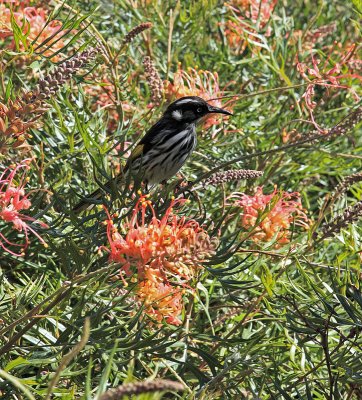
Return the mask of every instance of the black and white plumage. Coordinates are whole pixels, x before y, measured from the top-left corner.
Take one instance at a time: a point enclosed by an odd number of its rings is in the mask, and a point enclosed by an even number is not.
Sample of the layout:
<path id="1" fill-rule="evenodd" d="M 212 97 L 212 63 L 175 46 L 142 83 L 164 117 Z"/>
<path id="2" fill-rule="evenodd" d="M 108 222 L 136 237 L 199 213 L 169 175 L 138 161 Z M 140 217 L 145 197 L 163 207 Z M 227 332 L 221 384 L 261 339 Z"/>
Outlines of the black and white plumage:
<path id="1" fill-rule="evenodd" d="M 196 126 L 200 119 L 210 113 L 218 113 L 231 115 L 231 113 L 223 109 L 211 105 L 201 98 L 196 96 L 189 96 L 181 98 L 170 104 L 159 121 L 152 126 L 134 149 L 127 162 L 124 172 L 129 172 L 132 176 L 137 177 L 149 185 L 153 185 L 166 181 L 175 175 L 182 167 L 197 145 Z M 99 188 L 86 199 L 80 202 L 74 209 L 75 213 L 89 208 L 90 203 L 90 199 L 98 199 L 101 195 Z M 121 177 L 116 179 L 117 182 L 123 178 Z"/>

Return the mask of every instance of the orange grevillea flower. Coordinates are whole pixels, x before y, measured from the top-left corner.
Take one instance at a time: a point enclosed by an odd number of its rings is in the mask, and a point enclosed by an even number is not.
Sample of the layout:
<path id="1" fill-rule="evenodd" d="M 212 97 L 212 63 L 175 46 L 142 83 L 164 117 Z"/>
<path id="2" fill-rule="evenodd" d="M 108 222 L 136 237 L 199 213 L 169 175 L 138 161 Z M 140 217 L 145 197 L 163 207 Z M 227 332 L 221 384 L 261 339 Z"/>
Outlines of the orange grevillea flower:
<path id="1" fill-rule="evenodd" d="M 225 88 L 221 89 L 219 83 L 219 77 L 217 72 L 212 72 L 190 67 L 186 72 L 179 67 L 178 71 L 174 74 L 173 81 L 165 83 L 165 96 L 170 101 L 186 96 L 198 96 L 206 100 L 221 97 L 225 94 Z M 223 117 L 219 114 L 212 114 L 205 119 L 204 128 L 206 129 L 221 122 Z M 232 100 L 223 105 L 220 99 L 210 100 L 209 103 L 215 106 L 220 107 L 232 112 Z"/>
<path id="2" fill-rule="evenodd" d="M 135 207 L 132 215 L 129 221 L 125 222 L 121 226 L 125 233 L 121 234 L 110 217 L 106 222 L 108 239 L 110 247 L 103 247 L 109 254 L 109 260 L 122 264 L 122 269 L 129 277 L 134 269 L 137 273 L 139 298 L 145 303 L 146 311 L 149 315 L 158 315 L 157 320 L 162 317 L 170 323 L 175 323 L 182 307 L 181 294 L 187 283 L 202 267 L 203 263 L 215 252 L 217 241 L 210 238 L 206 231 L 194 220 L 178 216 L 174 209 L 175 205 L 185 204 L 185 200 L 173 200 L 161 219 L 157 218 L 152 204 L 146 196 L 141 196 Z"/>
<path id="3" fill-rule="evenodd" d="M 167 281 L 165 281 L 164 276 L 159 269 L 155 269 L 150 267 L 145 267 L 143 273 L 144 277 L 145 278 L 138 283 L 137 292 L 137 296 L 140 303 L 144 305 L 146 313 L 158 322 L 165 320 L 166 323 L 173 325 L 180 325 L 182 321 L 178 318 L 181 313 L 183 308 L 183 299 L 182 297 L 184 289 L 179 286 L 172 285 Z"/>
<path id="4" fill-rule="evenodd" d="M 250 238 L 255 242 L 268 242 L 275 239 L 278 247 L 290 242 L 290 229 L 292 222 L 307 227 L 308 225 L 308 220 L 301 203 L 299 192 L 289 193 L 275 189 L 271 194 L 263 194 L 263 187 L 257 187 L 255 195 L 251 196 L 243 193 L 237 193 L 230 197 L 234 200 L 234 205 L 241 208 L 240 218 L 241 224 L 247 230 L 253 229 Z"/>
<path id="5" fill-rule="evenodd" d="M 46 56 L 51 57 L 52 61 L 58 61 L 60 57 L 56 55 L 52 57 L 53 54 L 64 47 L 65 43 L 62 37 L 66 32 L 62 28 L 62 22 L 57 20 L 53 20 L 47 23 L 48 18 L 48 14 L 45 9 L 37 7 L 24 7 L 24 5 L 20 5 L 17 9 L 17 11 L 13 11 L 13 15 L 16 22 L 22 29 L 24 34 L 27 34 L 26 40 L 29 44 L 35 41 L 33 45 L 36 52 L 40 52 Z M 11 21 L 11 11 L 0 3 L 0 39 L 13 36 Z M 49 40 L 46 44 L 42 45 L 45 40 Z M 14 48 L 14 42 L 10 45 Z M 24 46 L 21 42 L 19 46 Z"/>
<path id="6" fill-rule="evenodd" d="M 309 112 L 311 120 L 316 129 L 322 133 L 327 132 L 319 126 L 315 120 L 313 113 L 317 105 L 314 99 L 316 86 L 327 88 L 327 93 L 333 89 L 338 89 L 347 90 L 357 102 L 360 98 L 352 86 L 353 82 L 362 83 L 362 76 L 353 71 L 354 66 L 362 64 L 362 60 L 354 57 L 356 46 L 354 43 L 344 54 L 339 54 L 339 61 L 333 61 L 330 54 L 323 63 L 312 54 L 311 57 L 311 66 L 303 62 L 297 61 L 297 69 L 300 74 L 307 83 L 307 87 L 301 98 L 303 104 Z"/>
<path id="7" fill-rule="evenodd" d="M 16 230 L 24 233 L 25 237 L 24 243 L 20 244 L 14 243 L 10 241 L 0 231 L 0 245 L 3 249 L 12 254 L 18 256 L 22 256 L 30 243 L 28 233 L 30 232 L 36 236 L 44 246 L 48 246 L 40 236 L 27 222 L 36 222 L 43 227 L 47 227 L 45 223 L 40 222 L 29 216 L 22 214 L 22 211 L 29 209 L 31 207 L 31 203 L 25 191 L 25 187 L 29 179 L 26 175 L 27 170 L 29 170 L 29 159 L 25 161 L 17 165 L 5 169 L 0 176 L 0 221 L 5 222 L 6 225 L 11 224 Z M 20 249 L 19 253 L 11 249 L 14 247 Z"/>
<path id="8" fill-rule="evenodd" d="M 238 52 L 242 52 L 245 48 L 249 40 L 257 42 L 258 38 L 254 34 L 265 27 L 269 20 L 278 0 L 232 0 L 226 4 L 235 16 L 235 20 L 227 20 L 225 26 L 225 35 L 231 48 Z M 266 37 L 271 34 L 271 28 L 269 27 L 265 33 Z"/>
<path id="9" fill-rule="evenodd" d="M 190 280 L 202 266 L 202 262 L 206 260 L 215 250 L 215 243 L 195 220 L 184 217 L 179 217 L 174 211 L 174 206 L 186 202 L 179 200 L 172 200 L 171 205 L 160 220 L 156 216 L 151 201 L 145 196 L 141 196 L 135 207 L 131 219 L 121 227 L 125 230 L 124 236 L 119 232 L 111 219 L 106 220 L 108 238 L 110 245 L 110 249 L 106 248 L 110 255 L 111 260 L 122 264 L 122 268 L 130 275 L 130 266 L 136 266 L 142 278 L 144 266 L 148 266 L 169 273 L 174 274 L 181 280 Z M 148 210 L 151 216 L 149 221 L 145 215 Z"/>

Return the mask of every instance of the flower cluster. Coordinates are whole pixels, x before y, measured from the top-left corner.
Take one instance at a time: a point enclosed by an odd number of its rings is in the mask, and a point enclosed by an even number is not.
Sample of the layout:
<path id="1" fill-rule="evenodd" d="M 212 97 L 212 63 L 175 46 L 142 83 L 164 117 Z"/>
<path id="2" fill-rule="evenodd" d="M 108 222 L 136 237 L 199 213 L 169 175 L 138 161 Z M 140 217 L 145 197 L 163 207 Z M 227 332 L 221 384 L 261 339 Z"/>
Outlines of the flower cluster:
<path id="1" fill-rule="evenodd" d="M 0 154 L 5 154 L 9 148 L 20 148 L 21 146 L 26 147 L 25 141 L 29 136 L 29 128 L 33 126 L 39 117 L 46 109 L 39 99 L 33 100 L 33 92 L 27 92 L 20 96 L 15 101 L 9 100 L 7 105 L 0 103 Z"/>
<path id="2" fill-rule="evenodd" d="M 219 83 L 219 77 L 217 72 L 212 72 L 194 68 L 190 68 L 186 71 L 179 66 L 178 71 L 174 74 L 173 81 L 165 83 L 165 97 L 170 101 L 186 96 L 198 96 L 206 100 L 213 99 L 209 103 L 215 106 L 224 108 L 231 112 L 232 110 L 232 100 L 222 106 L 222 104 L 219 98 L 225 94 L 225 88 L 221 89 Z M 221 114 L 212 114 L 205 119 L 204 128 L 206 129 L 212 126 L 219 124 L 222 119 Z"/>
<path id="3" fill-rule="evenodd" d="M 182 321 L 178 318 L 182 312 L 183 306 L 183 295 L 185 291 L 182 287 L 176 285 L 176 287 L 165 281 L 164 274 L 159 269 L 149 268 L 145 268 L 144 273 L 144 278 L 138 283 L 137 294 L 138 302 L 144 305 L 146 313 L 153 319 L 158 322 L 160 322 L 164 319 L 166 323 L 173 325 L 180 325 Z"/>
<path id="4" fill-rule="evenodd" d="M 152 23 L 148 22 L 144 23 L 142 23 L 137 26 L 127 33 L 123 40 L 123 43 L 124 45 L 129 44 L 134 40 L 136 36 L 137 36 L 146 30 L 151 28 L 152 27 Z"/>
<path id="5" fill-rule="evenodd" d="M 48 12 L 44 8 L 38 7 L 25 7 L 25 3 L 20 2 L 17 11 L 13 12 L 14 19 L 17 25 L 22 28 L 23 32 L 26 36 L 27 43 L 29 44 L 33 43 L 34 48 L 36 52 L 40 52 L 44 55 L 51 58 L 55 62 L 59 60 L 59 55 L 52 55 L 64 47 L 65 43 L 61 37 L 66 33 L 62 29 L 62 22 L 55 20 L 48 21 Z M 13 36 L 13 32 L 11 22 L 11 10 L 0 4 L 0 39 Z M 11 47 L 14 47 L 15 42 L 11 42 Z M 20 43 L 21 49 L 24 44 Z M 46 40 L 47 42 L 43 45 Z"/>
<path id="6" fill-rule="evenodd" d="M 0 103 L 0 154 L 4 154 L 11 149 L 23 147 L 27 147 L 26 140 L 30 136 L 28 131 L 47 110 L 48 108 L 45 101 L 57 93 L 61 86 L 90 61 L 96 54 L 96 49 L 90 48 L 61 63 L 50 73 L 40 80 L 34 91 L 28 91 L 19 96 L 14 100 L 9 99 L 7 105 Z"/>
<path id="7" fill-rule="evenodd" d="M 29 244 L 29 240 L 28 233 L 30 232 L 36 236 L 44 246 L 48 246 L 40 236 L 27 222 L 36 222 L 43 227 L 47 227 L 47 225 L 29 216 L 22 214 L 22 211 L 29 209 L 31 207 L 31 203 L 25 191 L 25 187 L 29 180 L 26 174 L 29 167 L 30 160 L 26 160 L 17 165 L 5 169 L 0 176 L 0 221 L 10 224 L 18 231 L 24 233 L 25 237 L 25 242 L 21 244 L 11 242 L 0 231 L 0 246 L 5 250 L 15 256 L 23 256 L 25 251 Z M 18 248 L 19 251 L 13 250 L 13 248 Z"/>
<path id="8" fill-rule="evenodd" d="M 318 43 L 322 43 L 328 37 L 334 36 L 337 29 L 337 24 L 334 20 L 333 22 L 326 25 L 323 25 L 311 30 L 306 33 L 302 30 L 296 30 L 292 33 L 291 40 L 291 44 L 297 44 L 301 39 L 302 41 L 301 46 L 302 50 L 310 51 L 314 49 Z"/>
<path id="9" fill-rule="evenodd" d="M 251 170 L 247 170 L 241 169 L 243 170 L 230 170 L 219 172 L 213 173 L 210 177 L 206 179 L 201 182 L 204 188 L 208 187 L 209 185 L 216 186 L 224 183 L 242 180 L 251 179 L 255 179 L 263 175 L 263 171 Z"/>
<path id="10" fill-rule="evenodd" d="M 243 193 L 237 193 L 232 196 L 233 204 L 241 209 L 240 218 L 241 225 L 246 229 L 251 230 L 251 238 L 255 243 L 264 242 L 275 240 L 277 248 L 289 242 L 290 238 L 290 227 L 293 222 L 308 228 L 308 219 L 301 204 L 300 196 L 299 192 L 289 193 L 275 189 L 271 194 L 263 194 L 263 187 L 257 187 L 255 195 L 251 196 Z"/>
<path id="11" fill-rule="evenodd" d="M 146 79 L 149 85 L 151 92 L 151 99 L 153 104 L 157 106 L 161 104 L 163 95 L 163 83 L 154 64 L 152 60 L 149 56 L 146 56 L 143 61 L 143 64 L 145 69 Z"/>
<path id="12" fill-rule="evenodd" d="M 226 21 L 224 32 L 231 49 L 238 53 L 244 51 L 249 41 L 257 42 L 258 38 L 254 34 L 264 28 L 270 19 L 272 13 L 277 3 L 277 0 L 232 0 L 226 4 L 236 17 L 235 21 L 230 19 Z M 269 27 L 264 34 L 267 36 L 271 35 L 271 30 Z"/>
<path id="13" fill-rule="evenodd" d="M 357 102 L 360 98 L 352 86 L 350 82 L 354 80 L 358 82 L 362 82 L 362 76 L 354 73 L 353 66 L 362 62 L 362 60 L 356 59 L 353 57 L 356 49 L 356 45 L 352 45 L 344 54 L 339 54 L 339 61 L 332 61 L 331 54 L 323 63 L 312 54 L 311 59 L 311 66 L 309 66 L 303 62 L 297 61 L 297 69 L 304 80 L 308 83 L 306 89 L 301 98 L 310 115 L 312 123 L 320 133 L 325 133 L 325 130 L 320 127 L 315 120 L 313 113 L 317 105 L 316 101 L 314 99 L 316 86 L 326 88 L 328 93 L 330 89 L 343 89 L 348 91 Z"/>
<path id="14" fill-rule="evenodd" d="M 175 205 L 180 205 L 180 200 L 172 200 L 171 204 L 161 219 L 157 218 L 153 207 L 147 196 L 141 196 L 134 209 L 132 216 L 128 222 L 121 225 L 126 234 L 121 234 L 110 217 L 106 222 L 108 239 L 110 248 L 101 247 L 109 253 L 109 260 L 120 263 L 127 276 L 132 275 L 135 269 L 137 276 L 137 299 L 144 304 L 146 313 L 160 323 L 163 319 L 168 323 L 178 325 L 182 322 L 178 318 L 183 306 L 182 296 L 188 283 L 202 267 L 203 263 L 215 252 L 217 241 L 210 238 L 206 231 L 202 229 L 195 220 L 188 220 L 184 217 L 179 217 L 174 210 Z"/>
<path id="15" fill-rule="evenodd" d="M 348 227 L 349 225 L 358 221 L 358 219 L 362 217 L 362 201 L 359 201 L 345 209 L 342 214 L 339 215 L 330 222 L 324 225 L 321 230 L 322 234 L 321 239 L 329 238 L 334 236 L 332 235 L 339 233 L 341 229 Z"/>

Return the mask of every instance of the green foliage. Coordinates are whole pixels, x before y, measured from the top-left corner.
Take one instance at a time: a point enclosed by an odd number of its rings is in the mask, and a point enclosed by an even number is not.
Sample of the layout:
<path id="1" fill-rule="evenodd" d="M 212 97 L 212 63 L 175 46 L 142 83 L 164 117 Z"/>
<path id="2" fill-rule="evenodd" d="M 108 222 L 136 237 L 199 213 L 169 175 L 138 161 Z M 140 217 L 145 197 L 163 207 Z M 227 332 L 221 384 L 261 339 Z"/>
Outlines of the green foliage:
<path id="1" fill-rule="evenodd" d="M 240 15 L 221 1 L 79 0 L 71 3 L 56 1 L 49 6 L 48 26 L 53 20 L 62 21 L 62 32 L 41 40 L 28 40 L 30 26 L 20 26 L 11 13 L 11 26 L 15 47 L 11 47 L 9 37 L 2 38 L 0 103 L 8 104 L 25 90 L 34 90 L 40 78 L 62 61 L 98 44 L 99 54 L 47 101 L 48 110 L 36 127 L 32 126 L 29 144 L 33 158 L 28 187 L 34 189 L 28 214 L 46 223 L 48 228 L 30 224 L 47 242 L 46 249 L 34 236 L 24 258 L 2 251 L 0 258 L 0 397 L 6 399 L 102 399 L 107 390 L 124 384 L 160 378 L 182 383 L 186 390 L 145 393 L 131 397 L 139 400 L 166 398 L 195 399 L 360 399 L 362 395 L 362 361 L 361 223 L 345 225 L 334 236 L 321 240 L 321 227 L 342 213 L 347 207 L 362 200 L 362 182 L 349 186 L 344 194 L 330 201 L 337 184 L 345 177 L 361 171 L 362 136 L 360 123 L 344 135 L 327 136 L 315 131 L 303 99 L 307 84 L 295 67 L 298 60 L 312 67 L 311 52 L 331 69 L 351 44 L 358 42 L 360 1 L 345 2 L 323 1 L 316 8 L 314 0 L 279 1 L 268 21 L 246 18 L 238 39 L 250 38 L 236 51 L 225 32 L 226 21 L 240 22 Z M 185 305 L 180 326 L 153 323 L 142 305 L 134 301 L 135 281 L 126 288 L 120 277 L 120 265 L 108 263 L 108 254 L 97 251 L 107 244 L 104 222 L 108 217 L 102 209 L 75 216 L 71 207 L 116 174 L 128 157 L 127 151 L 160 116 L 168 102 L 149 108 L 151 94 L 141 63 L 144 56 L 151 56 L 163 81 L 173 82 L 179 63 L 186 72 L 188 67 L 217 72 L 225 95 L 238 95 L 231 102 L 234 116 L 207 130 L 200 129 L 198 147 L 182 172 L 195 185 L 176 189 L 191 201 L 179 211 L 179 215 L 195 219 L 220 244 L 216 252 L 185 290 Z M 275 204 L 257 215 L 255 227 L 240 224 L 240 209 L 230 199 L 234 192 L 253 194 L 256 186 L 264 186 L 264 193 L 272 193 L 276 184 L 280 190 L 299 193 L 310 220 L 308 229 L 291 223 L 289 242 L 279 246 L 277 234 L 268 242 L 254 242 L 253 235 Z M 350 90 L 316 86 L 314 117 L 319 127 L 329 130 L 360 106 Z M 264 176 L 252 181 L 230 182 L 215 187 L 199 188 L 198 183 L 216 171 L 233 168 L 262 170 Z M 110 198 L 102 199 L 111 213 L 119 212 L 121 222 L 127 220 L 135 205 L 137 187 L 111 188 Z M 162 217 L 177 184 L 173 181 L 150 193 L 157 217 Z M 122 41 L 127 31 L 147 21 L 154 25 L 126 45 Z M 0 220 L 1 234 L 12 242 L 21 241 L 25 235 Z M 21 149 L 14 149 L 0 157 L 2 169 L 22 159 Z M 334 25 L 331 33 L 312 43 L 313 51 L 307 45 L 317 28 Z M 349 75 L 344 64 L 340 73 L 348 75 L 343 83 L 358 93 L 361 81 Z M 95 104 L 111 86 L 112 92 L 109 104 Z M 284 134 L 296 134 L 288 142 Z"/>

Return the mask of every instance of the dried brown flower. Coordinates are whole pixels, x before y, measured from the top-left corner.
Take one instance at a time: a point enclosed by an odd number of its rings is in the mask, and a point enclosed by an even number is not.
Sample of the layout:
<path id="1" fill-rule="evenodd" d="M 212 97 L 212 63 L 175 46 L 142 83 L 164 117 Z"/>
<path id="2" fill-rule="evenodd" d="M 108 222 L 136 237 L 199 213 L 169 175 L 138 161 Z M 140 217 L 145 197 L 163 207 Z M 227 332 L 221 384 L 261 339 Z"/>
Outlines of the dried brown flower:
<path id="1" fill-rule="evenodd" d="M 301 144 L 310 143 L 324 139 L 333 139 L 338 136 L 341 136 L 346 134 L 353 129 L 356 125 L 362 121 L 362 107 L 358 107 L 358 108 L 350 113 L 337 124 L 327 131 L 325 134 L 321 135 L 318 131 L 314 130 L 303 139 L 289 144 L 283 147 L 284 149 L 301 145 Z"/>
<path id="2" fill-rule="evenodd" d="M 149 85 L 151 92 L 151 99 L 154 105 L 158 105 L 161 103 L 163 96 L 163 83 L 157 71 L 153 62 L 149 56 L 146 56 L 143 61 L 147 81 Z"/>
<path id="3" fill-rule="evenodd" d="M 362 181 L 362 172 L 358 173 L 356 173 L 346 177 L 338 184 L 334 192 L 333 197 L 335 199 L 347 191 L 351 185 L 352 186 L 354 184 Z"/>
<path id="4" fill-rule="evenodd" d="M 104 393 L 100 396 L 99 400 L 117 400 L 122 398 L 122 396 L 126 396 L 137 395 L 145 393 L 149 393 L 161 391 L 182 391 L 186 389 L 183 384 L 169 380 L 161 379 L 156 379 L 152 381 L 137 382 L 124 384 L 116 388 L 111 389 Z"/>
<path id="5" fill-rule="evenodd" d="M 39 99 L 32 100 L 34 94 L 31 92 L 26 92 L 20 97 L 13 101 L 10 99 L 7 105 L 0 103 L 0 154 L 5 153 L 10 148 L 17 148 L 24 144 L 24 143 L 29 136 L 28 129 L 33 126 L 38 118 L 48 109 L 43 105 Z"/>
<path id="6" fill-rule="evenodd" d="M 358 123 L 362 121 L 362 107 L 358 107 L 357 109 L 348 115 L 334 127 L 330 129 L 326 135 L 330 137 L 333 137 L 342 135 L 353 129 Z"/>
<path id="7" fill-rule="evenodd" d="M 263 171 L 251 170 L 246 170 L 243 169 L 239 170 L 230 170 L 216 173 L 212 175 L 208 178 L 201 182 L 203 187 L 211 185 L 215 186 L 223 183 L 248 179 L 255 179 L 263 175 Z"/>
<path id="8" fill-rule="evenodd" d="M 58 66 L 54 71 L 49 74 L 43 79 L 40 80 L 35 90 L 34 98 L 38 97 L 42 100 L 50 99 L 49 98 L 56 93 L 59 89 L 66 81 L 71 79 L 72 75 L 79 71 L 79 69 L 89 62 L 91 59 L 95 57 L 97 53 L 97 49 L 93 48 L 90 48 L 77 55 L 70 59 L 65 61 Z"/>
<path id="9" fill-rule="evenodd" d="M 144 31 L 151 28 L 152 27 L 152 23 L 148 22 L 144 23 L 142 23 L 134 28 L 124 37 L 123 41 L 123 45 L 125 45 L 131 43 L 137 35 L 138 35 Z"/>
<path id="10" fill-rule="evenodd" d="M 346 209 L 342 214 L 338 216 L 329 223 L 322 227 L 322 235 L 321 239 L 325 239 L 331 237 L 336 233 L 338 233 L 341 229 L 346 227 L 350 224 L 358 220 L 362 215 L 362 201 L 358 201 L 358 202 L 351 206 Z"/>

